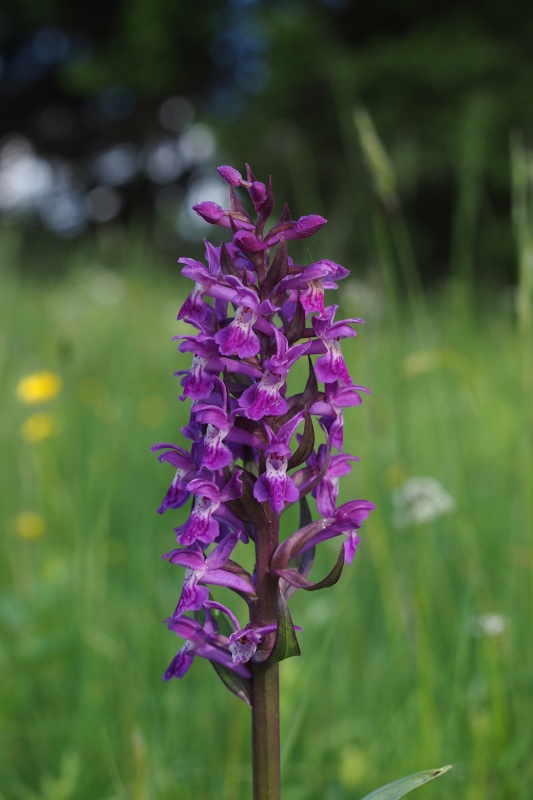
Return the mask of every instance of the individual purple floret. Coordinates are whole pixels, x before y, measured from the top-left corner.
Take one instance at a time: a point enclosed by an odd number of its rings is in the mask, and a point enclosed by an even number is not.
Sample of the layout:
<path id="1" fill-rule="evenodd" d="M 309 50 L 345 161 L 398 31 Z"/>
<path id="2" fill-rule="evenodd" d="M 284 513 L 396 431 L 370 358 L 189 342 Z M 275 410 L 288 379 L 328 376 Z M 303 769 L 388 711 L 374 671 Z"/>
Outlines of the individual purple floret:
<path id="1" fill-rule="evenodd" d="M 254 497 L 261 502 L 268 502 L 276 514 L 280 514 L 283 510 L 286 503 L 295 503 L 300 497 L 300 493 L 293 479 L 286 474 L 292 453 L 290 446 L 290 442 L 297 427 L 303 419 L 303 413 L 300 413 L 282 426 L 275 435 L 270 427 L 265 425 L 269 443 L 265 451 L 265 470 L 259 477 L 254 486 Z"/>
<path id="2" fill-rule="evenodd" d="M 327 457 L 327 447 L 321 443 L 316 453 L 313 452 L 307 462 L 310 466 L 317 466 L 322 474 L 321 480 L 312 493 L 316 500 L 317 510 L 322 517 L 329 517 L 334 516 L 339 489 L 339 479 L 351 471 L 350 461 L 358 461 L 357 457 L 343 454 Z"/>
<path id="3" fill-rule="evenodd" d="M 287 412 L 287 404 L 283 394 L 287 375 L 290 368 L 307 350 L 308 344 L 299 345 L 289 348 L 286 337 L 276 328 L 274 334 L 276 346 L 276 350 L 270 358 L 266 358 L 263 362 L 263 373 L 260 381 L 253 383 L 240 397 L 239 404 L 248 418 L 255 420 L 259 420 L 266 416 L 274 415 L 281 416 Z"/>
<path id="4" fill-rule="evenodd" d="M 173 677 L 182 678 L 190 667 L 195 655 L 199 656 L 220 664 L 227 668 L 231 669 L 245 678 L 250 676 L 249 670 L 241 664 L 234 663 L 226 638 L 219 635 L 216 626 L 211 617 L 208 610 L 206 610 L 206 621 L 203 627 L 196 621 L 186 617 L 172 618 L 167 621 L 168 628 L 186 640 L 184 646 L 180 649 L 163 675 L 163 680 L 167 681 Z"/>
<path id="5" fill-rule="evenodd" d="M 226 504 L 230 501 L 239 498 L 242 494 L 242 485 L 240 479 L 241 470 L 236 470 L 228 483 L 220 490 L 215 481 L 196 478 L 187 484 L 187 489 L 195 498 L 194 505 L 188 520 L 181 526 L 176 529 L 178 543 L 185 546 L 189 545 L 198 540 L 207 545 L 216 540 L 220 533 L 219 521 L 224 520 L 240 528 L 242 524 L 229 509 Z"/>
<path id="6" fill-rule="evenodd" d="M 354 325 L 363 321 L 355 317 L 341 318 L 338 304 L 325 305 L 325 292 L 335 292 L 338 281 L 349 277 L 348 269 L 326 258 L 306 266 L 292 262 L 286 242 L 312 236 L 327 223 L 323 217 L 312 214 L 293 220 L 286 205 L 274 225 L 268 225 L 275 208 L 271 182 L 258 181 L 247 164 L 245 173 L 226 165 L 218 170 L 230 193 L 228 209 L 208 200 L 193 207 L 204 220 L 218 227 L 227 240 L 214 244 L 205 240 L 205 262 L 181 257 L 182 274 L 194 284 L 178 311 L 178 319 L 191 326 L 188 334 L 175 336 L 182 362 L 176 374 L 181 380 L 181 401 L 189 400 L 190 417 L 181 429 L 185 444 L 156 444 L 152 449 L 176 471 L 158 512 L 175 511 L 177 547 L 163 557 L 186 572 L 175 610 L 166 625 L 185 641 L 163 676 L 165 680 L 184 677 L 196 655 L 209 660 L 228 688 L 254 707 L 254 736 L 261 735 L 261 708 L 275 696 L 273 664 L 300 652 L 287 602 L 295 591 L 325 588 L 339 580 L 344 564 L 352 562 L 359 540 L 361 525 L 375 506 L 367 500 L 349 500 L 338 506 L 343 478 L 358 458 L 343 451 L 345 409 L 360 405 L 365 388 L 355 384 L 341 349 L 342 340 L 355 337 Z M 309 577 L 317 545 L 337 537 L 341 553 L 329 574 L 317 582 Z M 220 587 L 240 604 L 239 618 L 247 607 L 249 617 L 242 626 L 233 610 L 215 599 Z M 283 513 L 298 503 L 301 521 L 297 530 L 288 530 Z M 307 375 L 299 385 L 297 376 Z"/>
<path id="7" fill-rule="evenodd" d="M 300 273 L 295 277 L 288 277 L 281 281 L 278 288 L 279 292 L 289 289 L 297 289 L 301 305 L 307 313 L 317 312 L 324 316 L 324 289 L 337 289 L 336 281 L 349 276 L 349 271 L 340 265 L 328 260 L 321 260 L 307 267 L 301 267 Z"/>
<path id="8" fill-rule="evenodd" d="M 193 611 L 200 610 L 209 598 L 209 590 L 205 584 L 225 586 L 240 594 L 255 595 L 255 589 L 251 578 L 248 573 L 233 562 L 228 561 L 231 553 L 239 539 L 239 533 L 226 535 L 207 556 L 198 540 L 187 548 L 173 550 L 164 556 L 172 564 L 176 563 L 186 568 L 186 573 L 181 596 L 173 616 L 177 617 L 182 615 L 185 611 Z"/>

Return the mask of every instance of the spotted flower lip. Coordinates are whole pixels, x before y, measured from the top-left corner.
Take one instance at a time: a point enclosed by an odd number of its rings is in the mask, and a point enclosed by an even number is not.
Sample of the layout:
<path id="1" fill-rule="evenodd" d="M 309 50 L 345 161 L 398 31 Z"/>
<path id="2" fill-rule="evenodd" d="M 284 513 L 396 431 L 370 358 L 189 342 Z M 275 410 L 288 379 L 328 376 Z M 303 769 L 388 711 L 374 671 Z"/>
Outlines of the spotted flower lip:
<path id="1" fill-rule="evenodd" d="M 265 453 L 266 470 L 259 478 L 254 487 L 254 497 L 261 502 L 268 502 L 275 513 L 280 514 L 283 510 L 286 503 L 293 503 L 300 499 L 299 491 L 291 477 L 286 474 L 291 452 L 289 448 L 282 445 L 275 444 L 268 447 Z"/>
<path id="2" fill-rule="evenodd" d="M 277 631 L 278 627 L 278 623 L 271 623 L 266 625 L 250 622 L 243 628 L 241 628 L 238 620 L 231 610 L 226 606 L 215 601 L 207 601 L 204 606 L 209 609 L 216 609 L 222 612 L 228 616 L 235 631 L 228 637 L 228 647 L 231 653 L 234 664 L 243 664 L 253 659 L 258 647 L 268 635 Z M 296 630 L 304 630 L 298 626 L 294 626 Z"/>
<path id="3" fill-rule="evenodd" d="M 228 413 L 226 410 L 228 397 L 225 385 L 219 378 L 215 377 L 214 382 L 218 390 L 220 406 L 213 403 L 197 403 L 194 408 L 195 417 L 197 421 L 208 426 L 203 440 L 203 451 L 201 461 L 201 466 L 209 470 L 216 471 L 228 466 L 234 458 L 230 449 L 224 442 L 234 423 L 235 413 Z"/>
<path id="4" fill-rule="evenodd" d="M 255 628 L 250 622 L 245 628 L 236 631 L 228 638 L 228 647 L 232 656 L 233 663 L 238 664 L 243 664 L 251 660 L 256 651 L 259 644 L 261 644 L 265 636 L 275 631 L 278 625 L 274 624 Z"/>
<path id="5" fill-rule="evenodd" d="M 289 443 L 297 427 L 303 419 L 303 412 L 301 412 L 281 427 L 277 434 L 273 434 L 272 428 L 266 427 L 269 443 L 265 450 L 265 472 L 261 474 L 255 484 L 253 493 L 255 498 L 260 502 L 268 502 L 275 513 L 280 514 L 286 505 L 297 502 L 300 498 L 300 493 L 293 479 L 287 475 L 287 471 L 292 453 Z"/>
<path id="6" fill-rule="evenodd" d="M 353 318 L 337 322 L 334 319 L 338 306 L 334 305 L 324 309 L 324 316 L 315 316 L 312 320 L 313 331 L 319 340 L 312 342 L 309 348 L 309 353 L 316 353 L 325 352 L 325 355 L 318 359 L 315 365 L 316 374 L 318 379 L 326 384 L 335 382 L 339 380 L 346 385 L 351 385 L 353 381 L 346 366 L 340 347 L 340 339 L 356 336 L 356 332 L 349 326 L 355 323 L 364 323 L 363 319 Z"/>
<path id="7" fill-rule="evenodd" d="M 212 662 L 227 688 L 251 705 L 256 694 L 250 690 L 256 664 L 301 653 L 287 603 L 297 589 L 313 591 L 333 585 L 356 554 L 361 526 L 375 506 L 367 500 L 350 500 L 339 506 L 340 483 L 358 459 L 342 451 L 345 411 L 360 404 L 367 389 L 354 382 L 342 352 L 343 340 L 357 336 L 353 326 L 364 321 L 356 317 L 335 321 L 339 305 L 325 305 L 325 292 L 338 290 L 338 281 L 349 278 L 349 270 L 326 257 L 308 265 L 294 263 L 287 244 L 314 235 L 327 221 L 315 213 L 293 219 L 286 203 L 273 226 L 270 222 L 275 207 L 272 180 L 259 181 L 247 163 L 245 173 L 225 164 L 217 170 L 230 191 L 227 209 L 209 200 L 193 207 L 209 223 L 226 229 L 225 242 L 215 244 L 205 239 L 204 259 L 180 257 L 182 274 L 193 283 L 179 310 L 178 319 L 191 327 L 191 333 L 174 336 L 183 363 L 175 374 L 181 381 L 181 402 L 189 400 L 190 417 L 180 430 L 188 446 L 161 442 L 151 449 L 176 471 L 158 511 L 175 514 L 175 547 L 164 556 L 172 568 L 186 571 L 173 615 L 165 622 L 184 642 L 164 674 L 164 680 L 184 677 L 197 655 Z M 309 578 L 317 544 L 336 538 L 341 545 L 337 562 L 326 577 L 316 581 Z M 298 502 L 301 527 L 290 531 L 283 513 Z M 229 605 L 236 594 L 250 617 L 242 626 Z M 253 575 L 239 561 L 248 546 L 255 548 Z M 300 359 L 306 364 L 307 381 L 298 386 Z M 228 607 L 216 598 L 221 589 L 230 599 Z"/>
<path id="8" fill-rule="evenodd" d="M 223 328 L 216 333 L 214 338 L 219 347 L 220 353 L 225 356 L 237 355 L 241 358 L 248 358 L 258 355 L 260 348 L 260 341 L 253 327 L 258 318 L 260 304 L 256 293 L 252 290 L 243 288 L 244 289 L 235 296 L 234 301 L 238 306 L 234 318 L 227 327 Z"/>
<path id="9" fill-rule="evenodd" d="M 308 351 L 308 343 L 289 347 L 286 337 L 274 328 L 274 335 L 276 343 L 276 353 L 263 362 L 264 371 L 260 381 L 253 384 L 242 394 L 239 400 L 239 406 L 243 409 L 247 417 L 254 420 L 259 420 L 266 416 L 273 415 L 284 415 L 287 411 L 287 403 L 282 393 L 285 386 L 285 379 L 291 366 Z"/>

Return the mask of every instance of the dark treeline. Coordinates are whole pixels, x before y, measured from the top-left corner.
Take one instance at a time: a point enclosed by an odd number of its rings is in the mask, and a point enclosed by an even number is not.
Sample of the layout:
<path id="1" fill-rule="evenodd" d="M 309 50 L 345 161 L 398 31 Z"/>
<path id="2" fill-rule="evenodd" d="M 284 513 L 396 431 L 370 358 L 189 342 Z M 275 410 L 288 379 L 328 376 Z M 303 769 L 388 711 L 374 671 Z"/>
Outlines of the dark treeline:
<path id="1" fill-rule="evenodd" d="M 530 136 L 533 129 L 533 107 L 530 100 L 533 83 L 533 7 L 515 2 L 449 2 L 444 5 L 390 0 L 375 4 L 337 0 L 309 1 L 206 0 L 198 4 L 176 0 L 100 0 L 80 5 L 60 0 L 4 0 L 0 11 L 1 97 L 0 135 L 23 134 L 43 156 L 65 158 L 79 166 L 106 147 L 127 142 L 140 149 L 166 132 L 176 134 L 191 122 L 189 111 L 215 133 L 219 156 L 241 167 L 247 159 L 259 175 L 274 171 L 279 192 L 296 202 L 300 213 L 334 211 L 338 220 L 338 258 L 347 252 L 366 263 L 372 250 L 371 214 L 376 209 L 353 121 L 354 108 L 362 106 L 369 112 L 393 165 L 397 189 L 423 272 L 428 278 L 454 270 L 510 281 L 514 279 L 514 254 L 510 225 L 509 135 L 516 130 Z M 151 212 L 156 192 L 145 187 L 146 175 L 140 174 L 113 189 L 119 193 L 122 217 Z M 155 181 L 182 196 L 191 170 L 183 168 Z M 161 121 L 161 103 L 174 96 L 188 102 L 171 108 L 180 119 L 169 125 Z M 89 189 L 106 182 L 103 176 L 79 178 Z"/>

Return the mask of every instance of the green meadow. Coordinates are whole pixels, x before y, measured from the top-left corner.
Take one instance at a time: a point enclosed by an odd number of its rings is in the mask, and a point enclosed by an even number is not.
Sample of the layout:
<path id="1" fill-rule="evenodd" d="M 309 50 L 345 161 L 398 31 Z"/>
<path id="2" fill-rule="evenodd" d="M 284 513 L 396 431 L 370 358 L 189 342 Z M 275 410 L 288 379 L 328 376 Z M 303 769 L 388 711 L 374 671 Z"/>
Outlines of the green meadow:
<path id="1" fill-rule="evenodd" d="M 359 408 L 346 410 L 346 450 L 361 458 L 341 484 L 341 501 L 363 496 L 378 505 L 364 526 L 357 555 L 336 586 L 314 594 L 297 593 L 290 603 L 293 620 L 305 629 L 299 636 L 302 655 L 280 665 L 284 800 L 357 800 L 375 788 L 414 771 L 454 764 L 450 774 L 422 790 L 427 800 L 530 800 L 533 784 L 533 638 L 531 630 L 533 587 L 532 339 L 528 286 L 495 291 L 455 280 L 422 293 L 407 262 L 386 256 L 396 233 L 376 217 L 376 269 L 365 271 L 343 259 L 353 273 L 339 291 L 342 314 L 367 321 L 345 345 L 347 364 L 356 382 L 372 389 Z M 2 475 L 0 486 L 0 799 L 7 800 L 232 800 L 251 797 L 249 709 L 225 689 L 208 663 L 198 658 L 184 680 L 163 684 L 160 676 L 182 642 L 162 624 L 176 604 L 184 571 L 160 559 L 176 545 L 172 528 L 185 520 L 186 509 L 160 516 L 155 512 L 173 475 L 148 449 L 158 441 L 183 443 L 179 429 L 189 417 L 173 372 L 190 364 L 170 338 L 184 331 L 175 317 L 190 288 L 171 264 L 157 264 L 139 240 L 112 236 L 89 245 L 61 244 L 51 253 L 22 245 L 12 228 L 1 229 L 0 356 L 0 444 Z M 60 376 L 63 388 L 54 398 L 33 405 L 20 401 L 16 388 L 23 377 L 45 370 Z M 324 575 L 337 559 L 336 544 L 328 544 L 318 556 L 314 575 Z M 523 219 L 515 215 L 519 246 L 525 246 Z"/>

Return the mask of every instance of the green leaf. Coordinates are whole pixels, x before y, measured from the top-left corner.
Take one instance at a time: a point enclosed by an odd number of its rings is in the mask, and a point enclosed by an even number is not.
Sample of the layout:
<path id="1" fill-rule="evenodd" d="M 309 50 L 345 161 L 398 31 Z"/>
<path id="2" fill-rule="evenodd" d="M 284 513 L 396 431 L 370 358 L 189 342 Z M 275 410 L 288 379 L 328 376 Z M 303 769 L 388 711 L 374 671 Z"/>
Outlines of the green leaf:
<path id="1" fill-rule="evenodd" d="M 306 578 L 309 574 L 313 564 L 315 555 L 315 547 L 311 547 L 303 553 L 298 554 L 288 562 L 289 568 L 296 571 Z M 307 498 L 304 497 L 300 499 L 300 517 L 299 528 L 304 527 L 312 522 L 312 517 Z M 287 600 L 300 588 L 282 580 L 280 587 L 286 600 Z"/>
<path id="2" fill-rule="evenodd" d="M 280 591 L 278 601 L 278 608 L 277 629 L 275 643 L 267 661 L 279 662 L 288 658 L 300 655 L 300 650 L 289 610 L 285 598 Z"/>
<path id="3" fill-rule="evenodd" d="M 233 633 L 233 628 L 226 615 L 216 608 L 211 608 L 209 611 L 212 618 L 216 624 L 219 633 L 228 637 Z M 198 612 L 194 611 L 194 616 L 203 626 L 205 619 L 205 612 L 203 608 Z"/>
<path id="4" fill-rule="evenodd" d="M 299 502 L 300 508 L 300 512 L 299 529 L 311 523 L 312 521 L 312 517 L 308 502 L 306 497 L 302 497 Z"/>
<path id="5" fill-rule="evenodd" d="M 305 327 L 305 312 L 300 302 L 298 300 L 294 314 L 294 315 L 284 333 L 287 339 L 289 345 L 294 344 L 297 340 L 301 338 Z"/>
<path id="6" fill-rule="evenodd" d="M 263 295 L 268 296 L 276 286 L 288 273 L 288 257 L 285 239 L 282 234 L 275 254 L 264 281 L 261 287 Z M 281 298 L 286 294 L 284 292 L 273 299 L 281 303 Z"/>
<path id="7" fill-rule="evenodd" d="M 211 661 L 210 663 L 221 680 L 228 689 L 240 699 L 247 703 L 251 708 L 252 704 L 252 697 L 251 684 L 249 680 L 240 676 L 230 669 L 217 662 Z"/>
<path id="8" fill-rule="evenodd" d="M 318 385 L 311 357 L 308 355 L 308 363 L 309 373 L 302 397 L 302 401 L 304 405 L 311 406 L 317 398 L 318 394 Z"/>
<path id="9" fill-rule="evenodd" d="M 380 788 L 367 795 L 363 800 L 397 800 L 418 787 L 448 772 L 452 768 L 451 764 L 438 769 L 422 771 L 412 774 Z"/>
<path id="10" fill-rule="evenodd" d="M 233 263 L 230 256 L 225 243 L 223 242 L 221 246 L 220 257 L 221 269 L 223 273 L 228 275 L 232 275 L 240 279 L 240 275 Z"/>
<path id="11" fill-rule="evenodd" d="M 314 582 L 308 579 L 305 573 L 301 570 L 287 568 L 272 571 L 291 586 L 308 591 L 314 591 L 330 587 L 336 584 L 341 576 L 344 564 L 344 544 L 341 548 L 339 556 L 335 565 L 328 575 L 319 582 Z M 287 591 L 284 595 L 287 596 Z"/>
<path id="12" fill-rule="evenodd" d="M 287 469 L 291 469 L 300 465 L 308 459 L 314 447 L 315 439 L 314 429 L 312 419 L 307 408 L 304 408 L 304 417 L 305 421 L 304 426 L 304 431 L 299 445 L 295 452 L 292 454 L 288 462 Z"/>
<path id="13" fill-rule="evenodd" d="M 267 525 L 267 520 L 260 504 L 253 495 L 253 489 L 256 479 L 254 475 L 247 470 L 243 470 L 241 477 L 243 492 L 242 497 L 236 500 L 229 501 L 228 505 L 235 515 L 244 522 L 251 522 L 257 530 L 264 530 Z"/>

